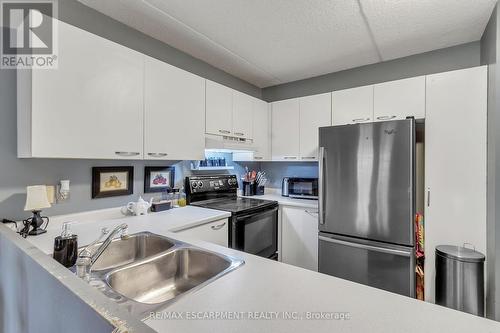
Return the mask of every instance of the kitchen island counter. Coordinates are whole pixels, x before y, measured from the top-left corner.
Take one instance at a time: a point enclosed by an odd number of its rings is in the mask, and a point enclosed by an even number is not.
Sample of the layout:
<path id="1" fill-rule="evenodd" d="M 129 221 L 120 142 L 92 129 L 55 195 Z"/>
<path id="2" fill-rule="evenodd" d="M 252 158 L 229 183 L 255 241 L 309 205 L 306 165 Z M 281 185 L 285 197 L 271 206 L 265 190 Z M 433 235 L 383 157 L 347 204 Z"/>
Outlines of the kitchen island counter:
<path id="1" fill-rule="evenodd" d="M 124 216 L 120 214 L 114 214 L 113 218 L 99 219 L 101 211 L 95 211 L 92 218 L 83 217 L 87 213 L 58 216 L 52 219 L 47 229 L 47 233 L 34 237 L 28 237 L 27 240 L 47 254 L 52 254 L 55 236 L 60 235 L 63 222 L 71 222 L 71 232 L 78 235 L 78 242 L 80 247 L 88 244 L 95 240 L 99 235 L 101 229 L 105 227 L 111 230 L 116 226 L 122 223 L 127 223 L 130 234 L 144 231 L 148 231 L 160 234 L 174 232 L 230 217 L 231 213 L 216 210 L 201 208 L 193 206 L 186 206 L 186 207 L 171 209 L 166 211 L 140 216 Z"/>
<path id="2" fill-rule="evenodd" d="M 82 245 L 91 241 L 99 235 L 99 228 L 103 226 L 112 227 L 124 222 L 129 224 L 130 232 L 148 231 L 184 241 L 209 250 L 244 259 L 246 264 L 200 289 L 181 297 L 172 304 L 143 322 L 147 326 L 159 332 L 322 332 L 439 332 L 451 330 L 455 332 L 500 332 L 500 323 L 434 305 L 304 269 L 258 257 L 212 244 L 184 237 L 170 231 L 188 223 L 200 223 L 186 217 L 195 215 L 207 221 L 227 218 L 227 213 L 192 207 L 140 217 L 128 217 L 100 222 L 82 223 L 74 226 L 73 230 L 78 234 Z M 31 237 L 27 239 L 46 253 L 50 253 L 57 224 L 45 236 Z M 65 279 L 78 279 L 75 275 Z"/>

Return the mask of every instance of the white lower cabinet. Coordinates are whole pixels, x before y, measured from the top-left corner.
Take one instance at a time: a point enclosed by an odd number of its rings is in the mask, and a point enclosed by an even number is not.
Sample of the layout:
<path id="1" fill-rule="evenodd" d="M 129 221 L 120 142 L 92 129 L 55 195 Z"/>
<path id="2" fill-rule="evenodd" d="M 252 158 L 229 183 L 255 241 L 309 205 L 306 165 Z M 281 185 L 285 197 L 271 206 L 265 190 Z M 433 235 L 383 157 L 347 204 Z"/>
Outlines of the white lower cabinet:
<path id="1" fill-rule="evenodd" d="M 226 247 L 228 247 L 228 219 L 222 219 L 216 221 L 177 231 L 176 233 L 187 237 L 204 241 L 212 243 Z"/>
<path id="2" fill-rule="evenodd" d="M 317 209 L 310 209 L 284 206 L 282 209 L 281 219 L 282 223 L 281 240 L 281 258 L 282 262 L 315 271 L 318 271 L 318 213 Z"/>

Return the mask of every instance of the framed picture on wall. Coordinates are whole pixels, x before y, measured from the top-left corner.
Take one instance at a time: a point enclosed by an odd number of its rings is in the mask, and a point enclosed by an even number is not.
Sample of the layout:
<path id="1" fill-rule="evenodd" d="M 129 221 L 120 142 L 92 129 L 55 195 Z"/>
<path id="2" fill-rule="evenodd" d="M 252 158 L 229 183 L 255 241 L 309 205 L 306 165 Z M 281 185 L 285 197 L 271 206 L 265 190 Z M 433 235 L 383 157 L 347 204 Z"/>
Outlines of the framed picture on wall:
<path id="1" fill-rule="evenodd" d="M 129 195 L 133 194 L 133 184 L 134 174 L 133 176 L 134 169 L 130 166 L 123 167 L 92 167 L 92 198 L 101 198 L 117 196 Z"/>
<path id="2" fill-rule="evenodd" d="M 175 167 L 145 167 L 144 189 L 144 193 L 164 192 L 169 189 L 173 188 L 174 184 L 175 174 Z"/>

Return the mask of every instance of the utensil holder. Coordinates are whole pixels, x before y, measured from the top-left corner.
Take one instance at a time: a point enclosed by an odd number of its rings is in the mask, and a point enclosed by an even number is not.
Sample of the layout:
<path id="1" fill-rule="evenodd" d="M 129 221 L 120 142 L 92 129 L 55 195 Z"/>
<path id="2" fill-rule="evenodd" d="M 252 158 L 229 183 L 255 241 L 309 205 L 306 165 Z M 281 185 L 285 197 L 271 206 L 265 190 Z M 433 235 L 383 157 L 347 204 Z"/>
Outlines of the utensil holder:
<path id="1" fill-rule="evenodd" d="M 265 189 L 265 187 L 263 186 L 256 186 L 256 190 L 255 195 L 264 195 Z"/>
<path id="2" fill-rule="evenodd" d="M 252 196 L 256 194 L 256 184 L 253 182 L 249 182 L 243 181 L 243 195 L 246 196 Z"/>

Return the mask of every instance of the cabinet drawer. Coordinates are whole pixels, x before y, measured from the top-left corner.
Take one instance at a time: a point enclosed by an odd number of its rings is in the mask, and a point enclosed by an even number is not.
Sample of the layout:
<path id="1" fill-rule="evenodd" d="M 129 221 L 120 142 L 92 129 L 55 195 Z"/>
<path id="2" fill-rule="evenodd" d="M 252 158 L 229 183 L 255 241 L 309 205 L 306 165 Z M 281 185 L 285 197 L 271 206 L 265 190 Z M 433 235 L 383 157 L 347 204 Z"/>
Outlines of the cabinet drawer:
<path id="1" fill-rule="evenodd" d="M 227 247 L 228 245 L 228 219 L 223 219 L 190 228 L 181 230 L 176 232 L 178 234 L 192 238 L 208 242 Z"/>

